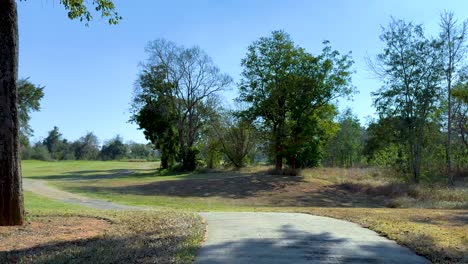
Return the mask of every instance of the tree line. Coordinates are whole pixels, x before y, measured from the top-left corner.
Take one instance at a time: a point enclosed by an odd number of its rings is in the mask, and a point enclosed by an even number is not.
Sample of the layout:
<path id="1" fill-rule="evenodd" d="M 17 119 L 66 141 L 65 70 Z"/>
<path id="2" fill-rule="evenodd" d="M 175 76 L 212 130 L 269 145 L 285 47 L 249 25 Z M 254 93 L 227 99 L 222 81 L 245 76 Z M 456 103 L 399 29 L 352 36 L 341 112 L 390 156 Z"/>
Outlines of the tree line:
<path id="1" fill-rule="evenodd" d="M 48 161 L 54 160 L 58 161 L 63 160 L 145 160 L 150 161 L 158 159 L 158 152 L 154 150 L 150 144 L 144 144 L 133 142 L 124 142 L 123 138 L 118 135 L 111 139 L 104 142 L 101 146 L 97 136 L 93 133 L 89 132 L 75 141 L 70 141 L 64 138 L 57 127 L 54 127 L 48 134 L 45 139 L 38 141 L 33 144 L 23 144 L 21 147 L 21 156 L 24 161 L 30 159 Z"/>
<path id="2" fill-rule="evenodd" d="M 217 167 L 221 164 L 240 167 L 257 162 L 273 163 L 278 174 L 286 166 L 288 170 L 322 165 L 339 166 L 352 166 L 373 165 L 390 167 L 417 183 L 422 179 L 446 178 L 451 185 L 455 175 L 463 175 L 467 170 L 467 107 L 468 68 L 466 63 L 468 31 L 466 21 L 459 23 L 451 12 L 442 12 L 440 20 L 440 35 L 427 37 L 423 26 L 393 18 L 379 36 L 385 48 L 376 57 L 367 59 L 369 69 L 384 85 L 372 93 L 373 103 L 378 116 L 363 126 L 350 110 L 338 113 L 337 102 L 351 97 L 357 89 L 352 85 L 353 61 L 350 53 L 343 54 L 333 49 L 328 41 L 324 41 L 322 51 L 315 55 L 294 43 L 289 34 L 283 31 L 273 31 L 269 36 L 260 38 L 252 43 L 241 61 L 242 70 L 240 82 L 234 84 L 229 76 L 221 72 L 208 55 L 198 47 L 184 47 L 163 39 L 150 42 L 147 48 L 148 58 L 139 74 L 132 103 L 131 121 L 139 125 L 146 137 L 161 153 L 161 167 L 192 171 L 199 166 Z M 238 88 L 236 107 L 227 109 L 221 102 L 220 93 L 234 86 Z"/>

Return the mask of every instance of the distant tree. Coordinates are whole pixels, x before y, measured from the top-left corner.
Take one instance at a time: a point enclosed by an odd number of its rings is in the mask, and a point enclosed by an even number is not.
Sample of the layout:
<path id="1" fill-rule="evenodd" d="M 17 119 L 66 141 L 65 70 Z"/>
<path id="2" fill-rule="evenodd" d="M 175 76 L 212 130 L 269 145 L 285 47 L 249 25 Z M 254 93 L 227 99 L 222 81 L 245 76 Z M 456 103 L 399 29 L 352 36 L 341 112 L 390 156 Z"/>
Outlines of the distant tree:
<path id="1" fill-rule="evenodd" d="M 364 147 L 363 152 L 366 157 L 368 162 L 372 164 L 376 154 L 389 146 L 398 145 L 405 140 L 404 138 L 405 122 L 399 117 L 384 117 L 376 120 L 372 120 L 368 125 L 366 132 L 366 140 L 363 147 Z"/>
<path id="2" fill-rule="evenodd" d="M 31 149 L 31 151 L 30 158 L 34 160 L 50 161 L 52 158 L 46 146 L 43 145 L 42 142 L 36 142 Z"/>
<path id="3" fill-rule="evenodd" d="M 292 141 L 296 147 L 294 151 L 289 147 L 288 156 L 291 166 L 295 167 L 297 157 L 301 144 L 309 144 L 300 136 L 306 133 L 303 129 L 305 123 L 310 117 L 315 115 L 336 98 L 348 95 L 352 92 L 350 68 L 353 62 L 348 55 L 342 56 L 336 51 L 332 51 L 328 42 L 324 42 L 325 47 L 320 55 L 314 56 L 308 53 L 302 48 L 295 46 L 289 35 L 282 31 L 273 31 L 271 36 L 261 38 L 248 47 L 248 52 L 241 64 L 243 68 L 239 100 L 249 104 L 250 108 L 245 113 L 251 119 L 259 118 L 263 120 L 272 133 L 275 156 L 275 166 L 277 171 L 281 170 L 286 148 L 285 143 L 288 134 L 293 137 Z"/>
<path id="4" fill-rule="evenodd" d="M 457 78 L 457 73 L 466 61 L 466 57 L 468 50 L 467 42 L 468 40 L 468 19 L 459 24 L 453 12 L 444 11 L 441 15 L 441 23 L 440 21 L 441 32 L 440 37 L 443 44 L 443 55 L 445 79 L 447 87 L 447 100 L 448 104 L 447 125 L 447 164 L 448 182 L 450 185 L 454 185 L 452 167 L 452 126 L 453 116 L 452 91 L 453 85 Z"/>
<path id="5" fill-rule="evenodd" d="M 0 59 L 0 92 L 0 107 L 1 111 L 0 126 L 0 144 L 2 147 L 0 153 L 0 225 L 19 225 L 23 224 L 24 218 L 24 210 L 21 179 L 20 164 L 20 149 L 19 134 L 18 107 L 17 103 L 18 97 L 17 85 L 18 71 L 18 44 L 19 40 L 18 33 L 18 20 L 16 0 L 1 0 L 0 5 Z M 116 12 L 112 0 L 94 0 L 90 3 L 80 0 L 59 0 L 68 12 L 69 19 L 77 19 L 88 21 L 92 20 L 92 15 L 87 6 L 93 6 L 96 11 L 103 17 L 107 17 L 110 24 L 116 24 L 121 18 Z"/>
<path id="6" fill-rule="evenodd" d="M 61 153 L 64 147 L 62 135 L 59 131 L 58 127 L 54 126 L 52 130 L 48 132 L 48 136 L 43 140 L 43 144 L 47 149 L 53 159 L 60 160 L 62 156 Z"/>
<path id="7" fill-rule="evenodd" d="M 177 148 L 177 159 L 182 162 L 182 167 L 186 170 L 194 170 L 196 166 L 196 156 L 198 152 L 195 146 L 200 134 L 201 129 L 206 123 L 209 117 L 213 96 L 227 87 L 233 80 L 227 75 L 221 73 L 219 69 L 208 55 L 198 47 L 186 48 L 178 46 L 174 43 L 161 39 L 150 42 L 146 50 L 150 57 L 139 76 L 132 105 L 133 115 L 131 120 L 136 122 L 144 131 L 146 137 L 154 143 L 161 151 L 162 165 L 164 153 L 170 153 Z M 155 124 L 150 124 L 154 120 L 166 123 L 165 128 Z M 178 138 L 178 147 L 173 142 L 174 136 Z M 168 151 L 164 151 L 165 144 L 169 144 Z"/>
<path id="8" fill-rule="evenodd" d="M 254 126 L 249 122 L 240 118 L 235 118 L 232 114 L 226 113 L 223 119 L 217 127 L 214 127 L 215 135 L 217 135 L 221 153 L 225 156 L 227 163 L 237 168 L 245 167 L 247 157 L 253 150 L 257 142 L 257 132 Z"/>
<path id="9" fill-rule="evenodd" d="M 153 151 L 150 144 L 142 144 L 134 142 L 127 143 L 127 144 L 129 151 L 129 158 L 134 159 L 150 159 L 154 157 L 153 152 Z"/>
<path id="10" fill-rule="evenodd" d="M 417 184 L 420 179 L 424 130 L 429 121 L 437 117 L 436 113 L 439 105 L 442 92 L 440 85 L 443 75 L 443 66 L 441 62 L 441 43 L 425 38 L 422 26 L 393 19 L 387 28 L 383 28 L 383 32 L 380 38 L 385 44 L 383 53 L 379 54 L 374 62 L 369 61 L 369 65 L 373 71 L 384 83 L 381 89 L 373 93 L 374 103 L 381 118 L 390 117 L 398 117 L 404 120 L 405 134 L 405 141 L 407 145 L 413 178 Z"/>
<path id="11" fill-rule="evenodd" d="M 101 150 L 101 158 L 104 160 L 117 160 L 122 159 L 126 157 L 128 151 L 127 147 L 124 143 L 122 138 L 118 134 L 116 137 L 104 143 Z"/>
<path id="12" fill-rule="evenodd" d="M 29 144 L 28 138 L 32 135 L 33 131 L 29 124 L 31 111 L 40 111 L 40 101 L 44 95 L 43 88 L 45 87 L 41 86 L 35 85 L 27 79 L 20 79 L 17 84 L 18 92 L 18 114 L 20 130 L 20 140 L 21 146 L 27 147 Z"/>
<path id="13" fill-rule="evenodd" d="M 329 141 L 327 149 L 330 162 L 332 166 L 351 167 L 360 162 L 361 161 L 363 145 L 363 136 L 364 130 L 361 126 L 357 117 L 352 113 L 351 109 L 346 109 L 340 116 L 338 120 L 339 126 L 339 130 L 335 136 Z"/>
<path id="14" fill-rule="evenodd" d="M 73 148 L 76 159 L 81 160 L 96 160 L 98 159 L 100 150 L 99 149 L 99 141 L 97 137 L 94 133 L 90 132 L 89 132 L 84 136 L 82 137 L 73 143 Z"/>

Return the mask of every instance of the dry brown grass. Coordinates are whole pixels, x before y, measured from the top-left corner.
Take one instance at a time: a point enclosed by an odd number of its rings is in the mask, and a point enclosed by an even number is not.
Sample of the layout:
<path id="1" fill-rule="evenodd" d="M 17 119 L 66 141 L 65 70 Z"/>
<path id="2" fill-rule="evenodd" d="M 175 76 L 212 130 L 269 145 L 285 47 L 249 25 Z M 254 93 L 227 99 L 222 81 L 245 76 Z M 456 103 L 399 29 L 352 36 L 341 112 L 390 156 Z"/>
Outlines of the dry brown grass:
<path id="1" fill-rule="evenodd" d="M 328 181 L 348 191 L 355 193 L 365 194 L 372 197 L 379 197 L 387 202 L 389 207 L 398 207 L 409 208 L 413 207 L 420 208 L 461 209 L 468 209 L 468 186 L 465 182 L 460 182 L 457 187 L 451 188 L 441 184 L 430 184 L 424 183 L 417 185 L 408 183 L 392 175 L 391 171 L 374 168 L 316 168 L 302 170 L 299 174 L 308 179 L 320 179 Z"/>
<path id="2" fill-rule="evenodd" d="M 417 253 L 426 257 L 433 263 L 468 263 L 468 211 L 464 210 L 445 210 L 423 209 L 390 209 L 386 208 L 378 209 L 356 208 L 304 208 L 293 210 L 295 211 L 337 218 L 354 222 L 377 232 L 384 236 L 410 248 Z"/>
<path id="3" fill-rule="evenodd" d="M 199 217 L 190 214 L 170 212 L 144 212 L 136 212 L 93 213 L 106 220 L 100 220 L 95 218 L 74 216 L 58 217 L 51 215 L 34 216 L 30 225 L 22 227 L 4 227 L 0 239 L 2 246 L 0 253 L 0 263 L 156 263 L 191 263 L 204 233 L 204 227 Z"/>

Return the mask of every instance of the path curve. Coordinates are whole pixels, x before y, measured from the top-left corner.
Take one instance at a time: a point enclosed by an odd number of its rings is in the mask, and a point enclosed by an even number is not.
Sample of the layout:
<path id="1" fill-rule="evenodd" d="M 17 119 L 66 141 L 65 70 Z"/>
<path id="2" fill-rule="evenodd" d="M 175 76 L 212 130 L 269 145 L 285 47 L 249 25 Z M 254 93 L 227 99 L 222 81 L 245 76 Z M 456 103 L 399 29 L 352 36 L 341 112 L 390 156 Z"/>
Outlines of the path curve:
<path id="1" fill-rule="evenodd" d="M 308 263 L 411 263 L 417 264 L 430 263 L 426 259 L 399 245 L 395 242 L 380 236 L 376 233 L 351 222 L 330 218 L 298 213 L 231 212 L 207 212 L 199 214 L 204 218 L 207 225 L 206 239 L 198 253 L 195 264 L 241 263 L 268 264 L 291 263 L 299 264 Z M 23 179 L 23 185 L 24 189 L 49 198 L 69 203 L 105 210 L 151 210 L 150 208 L 122 205 L 103 200 L 86 197 L 76 194 L 56 189 L 47 185 L 46 181 L 31 179 Z"/>
<path id="2" fill-rule="evenodd" d="M 292 263 L 298 264 L 305 263 L 409 263 L 415 264 L 430 262 L 406 248 L 399 245 L 395 242 L 380 236 L 376 233 L 351 222 L 325 217 L 296 213 L 229 212 L 200 213 L 207 223 L 207 230 L 206 239 L 195 262 L 196 264 L 235 263 L 250 263 L 261 264 Z"/>
<path id="3" fill-rule="evenodd" d="M 99 199 L 91 198 L 68 192 L 64 191 L 51 187 L 47 185 L 46 181 L 31 179 L 23 178 L 23 188 L 36 194 L 60 201 L 89 207 L 97 209 L 106 210 L 148 210 L 148 208 L 133 206 L 122 205 Z"/>

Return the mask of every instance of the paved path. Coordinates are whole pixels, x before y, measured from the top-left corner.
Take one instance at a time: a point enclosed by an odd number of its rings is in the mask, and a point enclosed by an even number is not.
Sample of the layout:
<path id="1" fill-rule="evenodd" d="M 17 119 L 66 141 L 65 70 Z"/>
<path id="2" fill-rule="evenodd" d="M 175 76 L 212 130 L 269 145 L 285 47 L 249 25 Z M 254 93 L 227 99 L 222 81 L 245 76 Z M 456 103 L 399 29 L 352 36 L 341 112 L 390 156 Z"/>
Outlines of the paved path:
<path id="1" fill-rule="evenodd" d="M 426 259 L 417 255 L 406 248 L 399 245 L 395 242 L 382 237 L 372 231 L 350 222 L 324 217 L 294 213 L 224 212 L 200 213 L 207 223 L 207 237 L 197 257 L 196 264 L 233 263 L 250 263 L 261 264 L 292 263 L 296 264 L 307 263 L 414 263 L 429 263 Z"/>
<path id="2" fill-rule="evenodd" d="M 85 206 L 97 209 L 108 210 L 137 210 L 146 209 L 148 208 L 141 207 L 122 205 L 113 203 L 108 201 L 86 197 L 76 194 L 56 189 L 47 185 L 45 181 L 23 178 L 23 187 L 24 189 L 49 198 L 69 203 Z"/>

